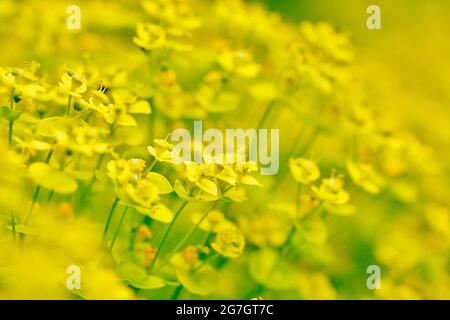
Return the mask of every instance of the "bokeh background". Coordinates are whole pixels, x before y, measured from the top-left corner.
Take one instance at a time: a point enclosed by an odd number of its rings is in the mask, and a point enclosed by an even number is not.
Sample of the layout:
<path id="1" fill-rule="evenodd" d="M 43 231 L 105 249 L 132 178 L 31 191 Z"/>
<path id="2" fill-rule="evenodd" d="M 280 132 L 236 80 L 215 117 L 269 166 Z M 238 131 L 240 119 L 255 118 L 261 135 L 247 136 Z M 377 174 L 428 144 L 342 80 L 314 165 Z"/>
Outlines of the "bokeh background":
<path id="1" fill-rule="evenodd" d="M 265 66 L 265 79 L 273 79 L 273 65 L 295 65 L 277 42 L 277 32 L 282 40 L 289 30 L 305 22 L 325 22 L 344 35 L 347 40 L 336 40 L 326 31 L 315 38 L 319 48 L 346 55 L 349 50 L 352 56 L 342 90 L 325 97 L 308 87 L 294 97 L 294 110 L 281 106 L 267 118 L 266 127 L 281 128 L 281 175 L 260 178 L 265 187 L 249 192 L 249 200 L 241 204 L 232 204 L 225 210 L 245 233 L 247 246 L 243 256 L 220 267 L 219 287 L 206 297 L 185 290 L 181 297 L 197 299 L 208 298 L 321 299 L 450 299 L 450 214 L 449 209 L 450 151 L 450 2 L 438 0 L 334 0 L 268 0 L 249 2 L 254 10 L 238 10 L 230 17 L 218 9 L 220 2 L 194 1 L 197 12 L 204 18 L 220 17 L 206 24 L 212 28 L 197 33 L 192 42 L 202 48 L 226 46 L 228 42 L 237 47 L 256 48 L 255 61 L 270 55 L 270 63 Z M 66 8 L 74 1 L 0 0 L 0 67 L 21 67 L 25 61 L 37 60 L 47 82 L 57 83 L 65 67 L 93 66 L 90 70 L 120 82 L 122 72 L 126 73 L 127 85 L 143 97 L 153 93 L 147 86 L 154 80 L 148 58 L 133 42 L 137 23 L 149 18 L 139 1 L 75 1 L 81 8 L 82 29 L 77 31 L 66 29 Z M 9 246 L 8 216 L 2 217 L 0 256 L 0 298 L 75 298 L 61 289 L 54 289 L 66 273 L 60 268 L 73 260 L 82 261 L 88 276 L 88 298 L 171 298 L 173 287 L 137 292 L 122 284 L 112 261 L 99 261 L 96 243 L 111 196 L 98 194 L 94 205 L 74 214 L 77 218 L 70 223 L 51 218 L 40 222 L 41 231 L 47 234 L 47 240 L 22 249 L 22 254 Z M 287 169 L 288 157 L 315 158 L 326 177 L 334 169 L 344 174 L 354 212 L 349 216 L 330 215 L 325 218 L 328 240 L 319 244 L 299 236 L 294 242 L 288 266 L 283 266 L 281 274 L 268 275 L 265 265 L 271 265 L 270 256 L 251 256 L 256 252 L 280 247 L 290 223 L 281 213 L 296 202 L 295 183 Z M 225 113 L 193 109 L 177 102 L 158 108 L 153 132 L 147 132 L 146 121 L 139 119 L 140 126 L 127 133 L 137 141 L 117 148 L 131 156 L 142 156 L 154 137 L 162 138 L 176 127 L 189 126 L 193 119 L 200 118 L 219 128 L 256 127 L 264 113 L 263 102 L 248 100 Z M 351 135 L 347 122 L 338 119 L 359 103 L 371 113 L 360 115 L 362 124 L 375 122 L 377 136 L 387 140 L 388 152 L 376 154 L 371 136 L 361 136 L 355 152 L 362 159 L 376 162 L 383 179 L 378 193 L 368 193 L 349 177 L 346 166 Z M 210 52 L 203 52 L 173 62 L 183 87 L 189 88 L 206 59 L 214 59 Z M 13 193 L 20 198 L 21 209 L 27 205 L 33 190 L 29 185 L 19 185 L 15 194 L 8 179 L 4 182 L 0 179 L 0 203 Z M 366 29 L 367 7 L 375 3 L 381 7 L 382 30 Z M 380 265 L 382 289 L 368 291 L 366 270 L 369 265 Z M 0 160 L 8 174 L 26 181 L 26 177 L 8 156 Z M 168 245 L 173 247 L 188 229 L 190 218 L 186 214 Z M 259 28 L 255 36 L 240 37 L 239 32 L 248 27 L 245 21 Z M 2 90 L 0 104 L 8 104 L 9 95 Z M 155 238 L 162 234 L 163 226 L 156 225 Z M 48 212 L 67 210 L 56 205 Z M 55 203 L 61 203 L 67 199 L 57 198 Z"/>

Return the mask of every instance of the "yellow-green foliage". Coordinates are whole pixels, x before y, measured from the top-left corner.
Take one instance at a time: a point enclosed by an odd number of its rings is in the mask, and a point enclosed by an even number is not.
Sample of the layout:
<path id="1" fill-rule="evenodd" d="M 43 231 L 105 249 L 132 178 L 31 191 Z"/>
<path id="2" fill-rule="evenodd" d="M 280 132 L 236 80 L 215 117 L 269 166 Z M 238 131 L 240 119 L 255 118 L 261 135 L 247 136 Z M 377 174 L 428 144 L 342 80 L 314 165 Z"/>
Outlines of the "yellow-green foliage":
<path id="1" fill-rule="evenodd" d="M 331 22 L 290 22 L 261 6 L 237 0 L 174 0 L 80 1 L 81 30 L 66 29 L 68 1 L 0 1 L 0 299 L 153 299 L 188 298 L 247 299 L 256 298 L 330 299 L 341 298 L 450 298 L 449 274 L 450 216 L 448 205 L 448 116 L 431 121 L 427 113 L 449 101 L 448 88 L 436 83 L 434 100 L 428 102 L 426 93 L 434 92 L 432 83 L 418 95 L 418 102 L 402 100 L 405 93 L 397 81 L 389 77 L 389 67 L 399 62 L 377 62 L 366 49 L 374 46 L 363 41 L 353 44 L 346 32 L 338 32 Z M 173 163 L 169 134 L 176 128 L 192 129 L 193 120 L 204 120 L 205 126 L 219 128 L 280 128 L 280 171 L 274 176 L 259 176 L 257 163 Z M 366 288 L 367 266 L 380 265 L 383 274 L 379 291 Z M 73 291 L 65 286 L 71 264 L 81 267 L 81 288 Z M 407 117 L 407 107 L 422 109 L 421 117 Z M 411 78 L 415 82 L 425 71 L 419 69 Z M 441 67 L 428 60 L 436 71 Z"/>

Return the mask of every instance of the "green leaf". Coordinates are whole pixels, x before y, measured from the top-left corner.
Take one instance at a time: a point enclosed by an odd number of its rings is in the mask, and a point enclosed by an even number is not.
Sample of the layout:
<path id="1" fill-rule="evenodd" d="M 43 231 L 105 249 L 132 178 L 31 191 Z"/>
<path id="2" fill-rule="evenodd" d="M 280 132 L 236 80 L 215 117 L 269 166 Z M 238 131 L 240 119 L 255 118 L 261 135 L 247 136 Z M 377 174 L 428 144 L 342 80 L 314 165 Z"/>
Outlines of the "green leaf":
<path id="1" fill-rule="evenodd" d="M 134 281 L 138 282 L 141 279 L 145 278 L 146 274 L 145 269 L 140 267 L 134 263 L 127 261 L 123 261 L 117 265 L 117 272 L 119 276 L 122 280 Z"/>
<path id="2" fill-rule="evenodd" d="M 149 172 L 146 177 L 149 180 L 157 186 L 160 194 L 166 194 L 170 193 L 174 190 L 173 189 L 170 183 L 167 178 L 162 175 L 158 173 L 153 172 Z"/>
<path id="3" fill-rule="evenodd" d="M 123 114 L 119 116 L 117 123 L 118 125 L 126 127 L 129 126 L 137 126 L 137 122 L 136 121 L 131 115 L 127 114 Z"/>
<path id="4" fill-rule="evenodd" d="M 36 150 L 42 151 L 49 150 L 53 147 L 48 143 L 42 141 L 36 140 L 32 140 L 31 143 L 32 148 L 34 148 Z"/>
<path id="5" fill-rule="evenodd" d="M 192 293 L 199 295 L 207 295 L 213 292 L 216 287 L 218 281 L 218 277 L 217 272 L 214 268 L 208 265 L 203 266 L 198 268 L 191 271 L 181 268 L 176 268 L 176 276 L 179 282 L 183 285 L 185 289 Z"/>
<path id="6" fill-rule="evenodd" d="M 0 109 L 0 117 L 10 122 L 14 122 L 15 121 L 21 116 L 22 112 L 18 111 L 11 110 L 9 107 L 5 106 L 1 106 Z"/>
<path id="7" fill-rule="evenodd" d="M 186 188 L 183 184 L 183 183 L 178 180 L 176 180 L 174 186 L 174 190 L 181 199 L 188 201 L 195 201 L 193 202 L 201 201 L 199 202 L 206 201 L 215 201 L 221 198 L 220 197 L 219 195 L 214 196 L 209 193 L 208 193 L 201 189 L 195 194 L 195 197 L 191 197 L 189 194 L 188 190 Z"/>
<path id="8" fill-rule="evenodd" d="M 137 211 L 146 215 L 147 215 L 155 220 L 165 223 L 170 223 L 173 219 L 174 215 L 171 210 L 164 205 L 160 203 L 159 203 L 149 208 L 147 208 L 139 206 L 134 206 Z"/>
<path id="9" fill-rule="evenodd" d="M 93 177 L 93 175 L 92 171 L 84 171 L 69 169 L 65 170 L 65 172 L 66 172 L 73 177 L 78 180 L 90 181 Z"/>
<path id="10" fill-rule="evenodd" d="M 130 106 L 129 105 L 128 112 L 131 114 L 151 114 L 152 112 L 150 105 L 147 101 L 143 100 L 140 100 Z"/>
<path id="11" fill-rule="evenodd" d="M 66 119 L 61 117 L 48 117 L 50 118 L 43 119 L 38 122 L 37 127 L 37 133 L 42 136 L 47 137 L 53 137 L 55 136 L 57 131 L 66 131 L 69 124 L 69 120 Z"/>
<path id="12" fill-rule="evenodd" d="M 67 173 L 58 170 L 50 166 L 49 164 L 41 162 L 37 162 L 30 165 L 29 169 L 29 173 L 34 182 L 39 185 L 47 189 L 52 190 L 58 193 L 65 194 L 69 194 L 73 193 L 77 190 L 78 186 L 77 181 Z"/>
<path id="13" fill-rule="evenodd" d="M 245 188 L 244 188 L 240 186 L 235 186 L 226 192 L 224 195 L 225 198 L 231 200 L 235 202 L 243 202 L 247 200 L 247 198 Z"/>
<path id="14" fill-rule="evenodd" d="M 218 189 L 216 183 L 208 179 L 204 178 L 196 182 L 197 187 L 198 187 L 209 194 L 214 195 L 212 196 L 217 196 L 218 192 Z"/>
<path id="15" fill-rule="evenodd" d="M 139 280 L 132 280 L 128 283 L 132 286 L 139 289 L 143 289 L 145 290 L 162 288 L 162 287 L 166 286 L 166 284 L 163 279 L 160 278 L 156 276 L 147 276 Z"/>
<path id="16" fill-rule="evenodd" d="M 188 191 L 184 186 L 183 183 L 178 180 L 176 180 L 174 184 L 174 190 L 181 199 L 188 201 L 192 201 L 194 197 L 190 197 Z"/>

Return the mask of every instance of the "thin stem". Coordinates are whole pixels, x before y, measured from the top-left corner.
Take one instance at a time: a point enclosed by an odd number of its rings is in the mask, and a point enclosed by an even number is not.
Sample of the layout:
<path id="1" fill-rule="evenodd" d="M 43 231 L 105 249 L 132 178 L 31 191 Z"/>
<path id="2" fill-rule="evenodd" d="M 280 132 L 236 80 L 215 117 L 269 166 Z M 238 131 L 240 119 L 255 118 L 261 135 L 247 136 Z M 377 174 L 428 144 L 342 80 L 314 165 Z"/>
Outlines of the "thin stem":
<path id="1" fill-rule="evenodd" d="M 108 214 L 104 229 L 102 237 L 102 247 L 104 246 L 105 242 L 106 236 L 108 232 L 113 215 L 119 201 L 119 199 L 117 196 L 114 200 L 110 210 Z"/>
<path id="2" fill-rule="evenodd" d="M 24 221 L 24 225 L 27 225 L 31 216 L 37 200 L 38 199 L 41 188 L 40 186 L 36 186 L 33 196 L 31 204 L 26 214 L 25 215 Z M 53 154 L 53 150 L 50 150 L 47 155 L 45 161 L 45 163 L 48 163 L 50 160 Z M 25 237 L 25 234 L 21 234 L 21 240 L 23 241 Z"/>
<path id="3" fill-rule="evenodd" d="M 148 115 L 148 140 L 152 142 L 155 136 L 155 124 L 156 108 L 155 104 L 152 98 L 149 98 L 148 101 L 152 109 L 152 113 Z"/>
<path id="4" fill-rule="evenodd" d="M 11 147 L 12 145 L 13 129 L 14 125 L 14 121 L 10 121 L 9 123 L 8 138 L 8 146 Z"/>
<path id="5" fill-rule="evenodd" d="M 215 202 L 212 206 L 207 209 L 201 218 L 191 229 L 183 238 L 182 240 L 178 242 L 177 246 L 172 250 L 171 251 L 160 265 L 158 269 L 155 271 L 157 272 L 168 262 L 173 255 L 181 249 L 190 238 L 200 225 L 206 218 L 210 212 L 211 211 L 212 211 L 217 204 L 219 202 Z"/>
<path id="6" fill-rule="evenodd" d="M 14 108 L 14 97 L 15 91 L 14 86 L 12 89 L 11 87 L 10 102 L 10 109 L 13 110 Z"/>
<path id="7" fill-rule="evenodd" d="M 72 97 L 70 94 L 68 98 L 67 109 L 66 118 L 70 118 L 71 113 Z"/>
<path id="8" fill-rule="evenodd" d="M 153 170 L 154 167 L 157 163 L 158 162 L 156 158 L 151 162 L 151 163 L 148 168 L 144 171 L 144 175 L 145 175 Z"/>
<path id="9" fill-rule="evenodd" d="M 159 256 L 161 252 L 161 250 L 169 235 L 177 219 L 180 215 L 181 213 L 188 203 L 188 201 L 184 201 L 180 207 L 175 214 L 174 218 L 173 219 L 166 230 L 158 247 L 154 258 L 148 269 L 148 272 L 151 272 L 156 262 L 156 261 Z"/>
<path id="10" fill-rule="evenodd" d="M 127 206 L 126 205 L 124 209 L 118 225 L 111 242 L 109 248 L 107 249 L 111 252 L 115 243 L 116 240 L 120 232 L 122 225 L 124 221 L 129 207 Z"/>
<path id="11" fill-rule="evenodd" d="M 16 226 L 15 215 L 12 211 L 11 213 L 11 223 L 12 233 L 14 244 L 16 241 Z"/>
<path id="12" fill-rule="evenodd" d="M 270 114 L 272 110 L 275 103 L 275 100 L 272 100 L 267 106 L 258 124 L 257 129 L 259 129 L 263 126 Z"/>
<path id="13" fill-rule="evenodd" d="M 53 150 L 50 150 L 47 155 L 45 161 L 45 163 L 49 163 L 50 159 L 51 159 L 53 154 Z"/>
<path id="14" fill-rule="evenodd" d="M 38 199 L 41 188 L 40 186 L 36 186 L 33 196 L 31 204 L 25 216 L 24 220 L 24 224 L 27 225 L 28 223 L 34 208 L 37 200 Z"/>
<path id="15" fill-rule="evenodd" d="M 296 201 L 296 215 L 299 216 L 300 214 L 301 198 L 300 200 L 302 188 L 302 184 L 298 183 L 297 184 Z"/>
<path id="16" fill-rule="evenodd" d="M 9 121 L 8 138 L 8 144 L 10 148 L 12 144 L 12 142 L 13 130 L 14 122 L 15 121 Z M 10 106 L 11 112 L 14 108 L 14 97 L 15 89 L 13 88 L 11 88 L 10 102 Z"/>
<path id="17" fill-rule="evenodd" d="M 54 195 L 54 190 L 51 190 L 48 196 L 47 200 L 47 204 L 49 204 L 51 202 Z"/>
<path id="18" fill-rule="evenodd" d="M 177 300 L 179 297 L 182 291 L 183 287 L 184 286 L 178 285 L 180 286 L 176 287 L 171 297 L 171 300 Z"/>
<path id="19" fill-rule="evenodd" d="M 197 271 L 216 259 L 220 258 L 221 256 L 216 253 L 214 253 L 214 254 L 207 258 L 199 265 L 192 270 L 193 272 Z"/>

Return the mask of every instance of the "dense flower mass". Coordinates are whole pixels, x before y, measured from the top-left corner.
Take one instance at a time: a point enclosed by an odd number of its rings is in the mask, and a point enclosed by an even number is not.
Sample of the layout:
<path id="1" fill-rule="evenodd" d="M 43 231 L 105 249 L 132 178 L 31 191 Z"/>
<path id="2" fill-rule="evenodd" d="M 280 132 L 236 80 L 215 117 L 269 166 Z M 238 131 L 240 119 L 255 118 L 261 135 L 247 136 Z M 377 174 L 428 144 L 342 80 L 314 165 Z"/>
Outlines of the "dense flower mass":
<path id="1" fill-rule="evenodd" d="M 448 205 L 448 155 L 438 156 L 435 148 L 441 146 L 412 126 L 400 126 L 401 114 L 386 122 L 384 114 L 401 101 L 383 98 L 384 107 L 373 108 L 361 66 L 365 63 L 349 36 L 326 22 L 290 22 L 261 5 L 241 0 L 152 0 L 112 1 L 106 8 L 103 0 L 80 1 L 81 30 L 66 29 L 67 14 L 63 2 L 3 0 L 0 4 L 0 47 L 4 49 L 0 62 L 0 299 L 170 299 L 187 298 L 246 299 L 425 298 L 450 298 L 449 276 L 450 216 Z M 191 130 L 194 120 L 202 120 L 204 126 L 224 131 L 228 128 L 280 128 L 280 166 L 277 175 L 258 176 L 260 164 L 241 157 L 247 150 L 235 150 L 230 164 L 213 160 L 174 162 L 171 134 L 176 127 Z M 371 292 L 366 285 L 368 265 L 381 265 L 383 288 Z M 69 281 L 75 268 L 80 268 L 80 287 Z"/>

